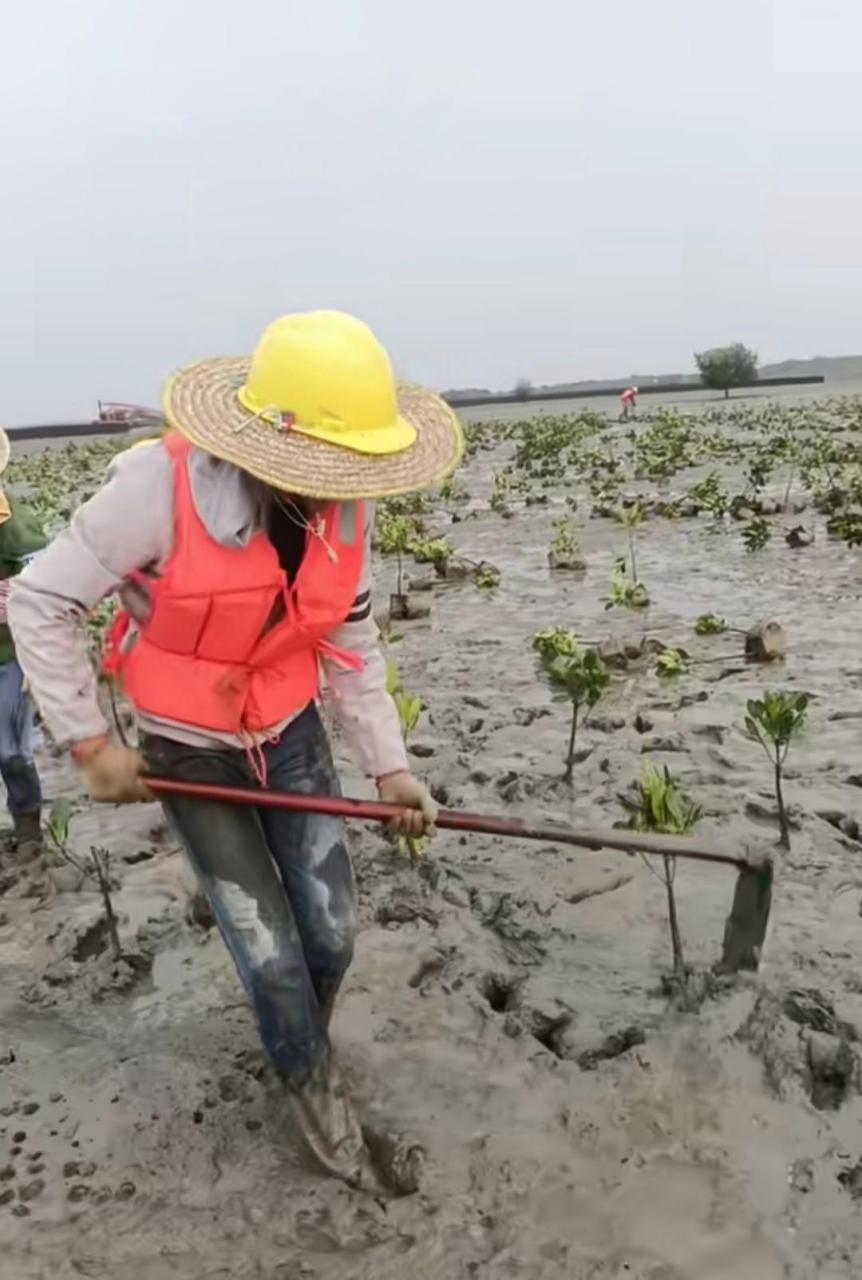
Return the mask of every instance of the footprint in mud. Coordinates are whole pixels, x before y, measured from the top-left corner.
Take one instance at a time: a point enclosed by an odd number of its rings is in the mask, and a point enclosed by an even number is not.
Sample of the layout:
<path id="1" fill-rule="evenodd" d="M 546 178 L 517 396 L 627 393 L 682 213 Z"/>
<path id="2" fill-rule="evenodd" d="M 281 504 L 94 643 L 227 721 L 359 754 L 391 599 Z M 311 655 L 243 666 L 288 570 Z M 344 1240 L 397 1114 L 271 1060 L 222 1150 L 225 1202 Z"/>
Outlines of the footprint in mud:
<path id="1" fill-rule="evenodd" d="M 855 1164 L 842 1168 L 836 1176 L 839 1184 L 849 1193 L 853 1200 L 857 1201 L 862 1200 L 862 1157 Z"/>
<path id="2" fill-rule="evenodd" d="M 496 972 L 486 972 L 479 981 L 479 990 L 487 1002 L 492 1011 L 499 1013 L 507 1013 L 516 1007 L 517 1003 L 518 992 L 521 985 L 521 979 Z"/>
<path id="3" fill-rule="evenodd" d="M 523 1002 L 522 993 L 525 978 L 489 970 L 479 979 L 478 988 L 493 1013 L 505 1015 L 504 1030 L 513 1038 L 525 1033 L 559 1059 L 567 1056 L 562 1046 L 562 1035 L 571 1027 L 572 1017 L 571 1011 L 560 1009 L 549 1012 Z"/>
<path id="4" fill-rule="evenodd" d="M 786 1078 L 799 1078 L 817 1110 L 837 1110 L 859 1090 L 862 1077 L 862 1063 L 858 1055 L 859 1032 L 855 1025 L 839 1018 L 832 1002 L 827 996 L 813 988 L 801 988 L 782 993 L 767 991 L 761 993 L 736 1035 L 763 1062 L 766 1082 L 776 1096 L 782 1096 Z"/>
<path id="5" fill-rule="evenodd" d="M 63 1167 L 63 1176 L 69 1186 L 66 1197 L 71 1204 L 81 1204 L 85 1202 L 99 1206 L 111 1201 L 127 1201 L 133 1198 L 137 1191 L 136 1184 L 130 1180 L 124 1180 L 114 1189 L 108 1184 L 97 1187 L 91 1183 L 97 1172 L 97 1164 L 92 1161 L 67 1161 Z"/>
<path id="6" fill-rule="evenodd" d="M 127 1178 L 114 1185 L 107 1183 L 97 1186 L 93 1183 L 98 1167 L 95 1161 L 79 1158 L 52 1160 L 50 1150 L 44 1152 L 39 1137 L 22 1128 L 16 1128 L 10 1135 L 9 1159 L 0 1169 L 0 1208 L 6 1208 L 17 1218 L 28 1218 L 38 1207 L 38 1203 L 53 1183 L 60 1183 L 59 1191 L 71 1205 L 103 1205 L 110 1201 L 119 1202 L 131 1200 L 137 1193 L 136 1184 Z M 17 1099 L 3 1109 L 3 1115 L 37 1117 L 36 1124 L 44 1118 L 46 1128 L 53 1124 L 58 1126 L 50 1129 L 50 1138 L 59 1137 L 59 1130 L 69 1117 L 50 1118 L 48 1106 L 64 1108 L 65 1096 L 56 1090 L 50 1096 L 46 1105 L 31 1098 Z M 71 1145 L 77 1148 L 79 1140 L 73 1139 Z"/>

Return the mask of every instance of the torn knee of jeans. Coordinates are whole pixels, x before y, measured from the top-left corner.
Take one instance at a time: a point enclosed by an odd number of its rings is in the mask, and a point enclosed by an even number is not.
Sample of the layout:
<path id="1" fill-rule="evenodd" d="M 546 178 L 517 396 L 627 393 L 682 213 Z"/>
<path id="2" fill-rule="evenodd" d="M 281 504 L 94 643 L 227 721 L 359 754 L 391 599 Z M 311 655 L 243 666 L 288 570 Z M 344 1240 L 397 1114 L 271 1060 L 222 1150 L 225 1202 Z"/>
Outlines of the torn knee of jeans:
<path id="1" fill-rule="evenodd" d="M 352 910 L 336 918 L 327 914 L 308 920 L 305 932 L 305 950 L 309 968 L 316 972 L 343 972 L 350 964 L 353 954 L 356 931 L 355 917 Z"/>
<path id="2" fill-rule="evenodd" d="M 348 964 L 351 955 L 357 927 L 354 906 L 351 894 L 334 893 L 328 884 L 314 876 L 309 888 L 303 929 L 307 949 L 311 952 L 332 955 L 346 954 Z"/>
<path id="3" fill-rule="evenodd" d="M 310 844 L 308 851 L 308 864 L 315 869 L 320 868 L 330 856 L 347 858 L 343 824 L 341 819 L 324 817 L 312 825 Z"/>
<path id="4" fill-rule="evenodd" d="M 279 954 L 279 945 L 273 927 L 262 918 L 259 901 L 234 882 L 217 879 L 214 886 L 214 892 L 218 905 L 226 920 L 227 927 L 241 936 L 251 964 L 260 968 Z"/>

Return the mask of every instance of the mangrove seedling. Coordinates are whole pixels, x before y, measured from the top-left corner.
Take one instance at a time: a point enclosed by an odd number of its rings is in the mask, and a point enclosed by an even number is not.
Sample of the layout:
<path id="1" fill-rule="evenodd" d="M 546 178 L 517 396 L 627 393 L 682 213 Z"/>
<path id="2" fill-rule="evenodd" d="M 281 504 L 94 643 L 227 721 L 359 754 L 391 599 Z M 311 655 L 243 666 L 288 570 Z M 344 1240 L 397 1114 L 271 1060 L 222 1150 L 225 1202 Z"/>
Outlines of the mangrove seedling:
<path id="1" fill-rule="evenodd" d="M 697 635 L 712 635 L 721 634 L 728 630 L 728 625 L 725 619 L 712 613 L 706 613 L 697 618 L 694 625 L 694 630 Z"/>
<path id="2" fill-rule="evenodd" d="M 769 480 L 774 464 L 773 459 L 764 452 L 758 452 L 751 459 L 746 474 L 748 490 L 747 497 L 754 503 L 759 503 L 762 491 Z"/>
<path id="3" fill-rule="evenodd" d="M 395 554 L 397 561 L 396 595 L 402 600 L 404 596 L 403 567 L 403 557 L 410 549 L 416 533 L 413 521 L 407 516 L 397 515 L 378 522 L 377 536 L 380 551 L 385 555 Z"/>
<path id="4" fill-rule="evenodd" d="M 387 665 L 387 689 L 395 704 L 398 714 L 402 732 L 405 744 L 417 726 L 423 710 L 424 705 L 420 696 L 408 694 L 404 689 L 397 666 L 394 662 L 390 661 Z"/>
<path id="5" fill-rule="evenodd" d="M 490 503 L 490 508 L 499 514 L 509 514 L 509 500 L 511 492 L 511 476 L 506 470 L 494 473 Z"/>
<path id="6" fill-rule="evenodd" d="M 698 507 L 707 510 L 717 518 L 721 518 L 728 509 L 729 501 L 717 472 L 713 471 L 689 490 L 688 497 Z"/>
<path id="7" fill-rule="evenodd" d="M 748 553 L 754 553 L 762 549 L 769 543 L 771 536 L 771 528 L 767 521 L 761 517 L 755 516 L 744 525 L 741 536 Z"/>
<path id="8" fill-rule="evenodd" d="M 95 878 L 102 898 L 106 926 L 114 959 L 119 961 L 123 956 L 118 929 L 118 922 L 112 899 L 112 886 L 110 876 L 110 852 L 102 847 L 90 846 L 90 867 L 86 865 L 69 851 L 69 832 L 72 810 L 70 801 L 65 797 L 59 797 L 51 806 L 47 828 L 50 839 L 60 857 L 78 872 L 82 883 L 89 874 Z"/>
<path id="9" fill-rule="evenodd" d="M 680 835 L 684 835 L 691 831 L 701 816 L 701 809 L 681 794 L 668 768 L 657 770 L 650 764 L 645 764 L 639 784 L 639 806 L 634 826 L 637 831 Z M 662 857 L 663 873 L 656 872 L 648 858 L 642 855 L 646 865 L 665 885 L 674 974 L 680 984 L 685 985 L 686 969 L 675 895 L 676 858 L 665 853 Z"/>
<path id="10" fill-rule="evenodd" d="M 538 653 L 543 663 L 548 663 L 559 657 L 571 657 L 579 650 L 579 643 L 575 632 L 562 626 L 556 626 L 539 632 L 535 635 L 532 644 L 533 649 Z"/>
<path id="11" fill-rule="evenodd" d="M 779 824 L 779 845 L 786 850 L 790 850 L 790 833 L 783 793 L 783 767 L 792 742 L 805 728 L 810 695 L 805 693 L 796 694 L 772 690 L 765 693 L 761 700 L 748 700 L 745 721 L 748 736 L 760 744 L 773 766 L 775 793 Z"/>
<path id="12" fill-rule="evenodd" d="M 482 561 L 477 568 L 474 579 L 476 585 L 479 589 L 486 590 L 493 590 L 499 586 L 501 578 L 501 571 L 489 561 Z"/>
<path id="13" fill-rule="evenodd" d="M 541 655 L 542 664 L 556 695 L 569 701 L 571 705 L 571 725 L 563 781 L 570 784 L 572 780 L 578 727 L 581 711 L 585 706 L 590 709 L 596 705 L 606 690 L 610 681 L 609 671 L 600 655 L 594 650 L 581 651 L 573 634 L 558 627 L 550 633 L 540 633 L 534 639 L 534 646 Z"/>
<path id="14" fill-rule="evenodd" d="M 827 532 L 832 536 L 840 537 L 850 547 L 857 547 L 862 545 L 862 514 L 858 511 L 851 510 L 840 512 L 829 519 L 827 523 Z"/>
<path id="15" fill-rule="evenodd" d="M 631 568 L 631 577 L 634 584 L 638 584 L 638 578 L 635 543 L 635 535 L 637 529 L 644 519 L 644 512 L 639 502 L 635 501 L 631 506 L 623 508 L 620 518 L 628 533 L 629 552 Z"/>
<path id="16" fill-rule="evenodd" d="M 661 678 L 665 679 L 672 678 L 684 673 L 688 670 L 688 658 L 678 650 L 671 648 L 667 648 L 658 655 L 656 666 L 656 674 Z"/>
<path id="17" fill-rule="evenodd" d="M 610 610 L 616 607 L 623 607 L 634 610 L 648 608 L 650 601 L 648 593 L 642 583 L 632 580 L 628 573 L 625 559 L 621 557 L 617 560 L 615 569 L 611 579 L 609 595 L 605 599 L 605 611 Z"/>
<path id="18" fill-rule="evenodd" d="M 446 537 L 441 537 L 430 539 L 417 539 L 410 548 L 417 563 L 430 563 L 441 576 L 445 576 L 445 567 L 455 549 Z"/>
<path id="19" fill-rule="evenodd" d="M 583 569 L 587 566 L 579 551 L 579 541 L 577 527 L 569 517 L 564 517 L 553 522 L 554 536 L 548 555 L 548 562 L 551 569 Z"/>
<path id="20" fill-rule="evenodd" d="M 403 739 L 406 745 L 410 736 L 417 726 L 424 707 L 421 697 L 406 693 L 403 687 L 399 671 L 394 661 L 388 661 L 386 669 L 386 681 L 387 689 L 395 704 L 399 719 Z M 425 842 L 424 837 L 415 838 L 399 835 L 395 843 L 398 848 L 407 852 L 413 862 L 418 862 L 421 858 Z"/>
<path id="21" fill-rule="evenodd" d="M 457 478 L 453 475 L 444 480 L 440 486 L 439 491 L 439 497 L 441 501 L 448 502 L 460 499 L 463 495 L 458 487 Z"/>

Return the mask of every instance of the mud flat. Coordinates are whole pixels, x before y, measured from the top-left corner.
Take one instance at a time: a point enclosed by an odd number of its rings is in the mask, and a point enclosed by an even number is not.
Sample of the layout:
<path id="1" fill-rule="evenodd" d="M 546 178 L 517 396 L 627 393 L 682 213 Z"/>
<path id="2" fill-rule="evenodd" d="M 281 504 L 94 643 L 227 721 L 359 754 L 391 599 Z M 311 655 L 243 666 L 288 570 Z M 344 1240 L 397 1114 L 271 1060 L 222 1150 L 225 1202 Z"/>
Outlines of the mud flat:
<path id="1" fill-rule="evenodd" d="M 662 987 L 671 962 L 663 887 L 640 858 L 440 833 L 418 868 L 368 828 L 351 832 L 363 931 L 335 1021 L 334 1038 L 363 1108 L 376 1124 L 407 1131 L 428 1152 L 418 1193 L 381 1204 L 300 1167 L 237 980 L 216 933 L 196 920 L 180 856 L 154 805 L 115 810 L 86 806 L 67 761 L 43 752 L 46 791 L 75 800 L 69 847 L 84 860 L 91 846 L 110 848 L 123 960 L 113 959 L 96 885 L 76 882 L 67 865 L 22 869 L 9 852 L 0 857 L 0 1275 L 11 1280 L 296 1280 L 551 1278 L 555 1280 L 827 1280 L 862 1275 L 862 1109 L 859 1086 L 862 769 L 859 552 L 826 534 L 826 515 L 812 506 L 817 477 L 792 481 L 790 500 L 808 508 L 766 515 L 772 540 L 754 555 L 744 549 L 741 520 L 655 514 L 655 503 L 684 496 L 714 470 L 730 495 L 745 492 L 752 458 L 790 420 L 793 438 L 832 439 L 850 464 L 859 445 L 857 401 L 764 412 L 763 406 L 687 419 L 695 435 L 669 475 L 645 476 L 627 428 L 598 428 L 554 471 L 498 498 L 523 434 L 486 429 L 454 490 L 431 499 L 421 521 L 475 562 L 492 561 L 502 573 L 496 590 L 439 578 L 428 619 L 395 624 L 389 641 L 405 687 L 422 696 L 426 709 L 410 740 L 416 763 L 447 805 L 596 826 L 622 825 L 644 760 L 667 766 L 703 812 L 697 836 L 734 849 L 774 844 L 777 835 L 770 765 L 744 732 L 745 701 L 772 687 L 812 693 L 809 728 L 786 761 L 793 847 L 777 859 L 772 916 L 760 972 L 732 978 L 713 973 L 734 884 L 730 870 L 681 863 L 675 881 L 687 957 L 702 981 L 696 1010 L 681 1012 Z M 557 623 L 623 653 L 606 697 L 583 726 L 572 789 L 560 783 L 569 720 L 536 671 L 532 634 Z M 605 610 L 613 562 L 627 547 L 621 523 L 589 512 L 634 494 L 652 511 L 636 533 L 640 574 L 652 598 L 648 611 Z M 694 619 L 710 611 L 743 629 L 760 616 L 781 622 L 788 654 L 780 664 L 745 663 L 740 635 L 694 636 Z M 549 572 L 547 549 L 574 496 L 584 573 Z M 690 669 L 670 681 L 632 654 L 646 635 L 687 650 Z M 759 491 L 763 507 L 783 503 L 789 469 L 783 453 Z M 786 545 L 784 530 L 803 521 L 816 540 L 800 551 Z M 700 438 L 719 432 L 733 445 L 705 457 Z M 380 602 L 393 590 L 393 563 L 378 564 Z M 594 449 L 619 462 L 616 472 L 586 457 Z M 346 787 L 363 787 L 345 759 Z"/>

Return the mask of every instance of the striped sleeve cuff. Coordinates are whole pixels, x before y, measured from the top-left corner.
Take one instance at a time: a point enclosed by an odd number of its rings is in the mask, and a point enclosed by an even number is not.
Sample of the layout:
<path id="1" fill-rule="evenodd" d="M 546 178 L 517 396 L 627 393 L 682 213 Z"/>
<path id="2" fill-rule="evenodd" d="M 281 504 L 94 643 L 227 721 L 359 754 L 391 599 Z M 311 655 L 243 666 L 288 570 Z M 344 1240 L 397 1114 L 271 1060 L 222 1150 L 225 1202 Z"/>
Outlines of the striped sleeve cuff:
<path id="1" fill-rule="evenodd" d="M 350 611 L 345 620 L 346 623 L 355 623 L 364 620 L 370 616 L 372 608 L 371 601 L 371 594 L 370 589 L 359 594 L 355 599 Z"/>

